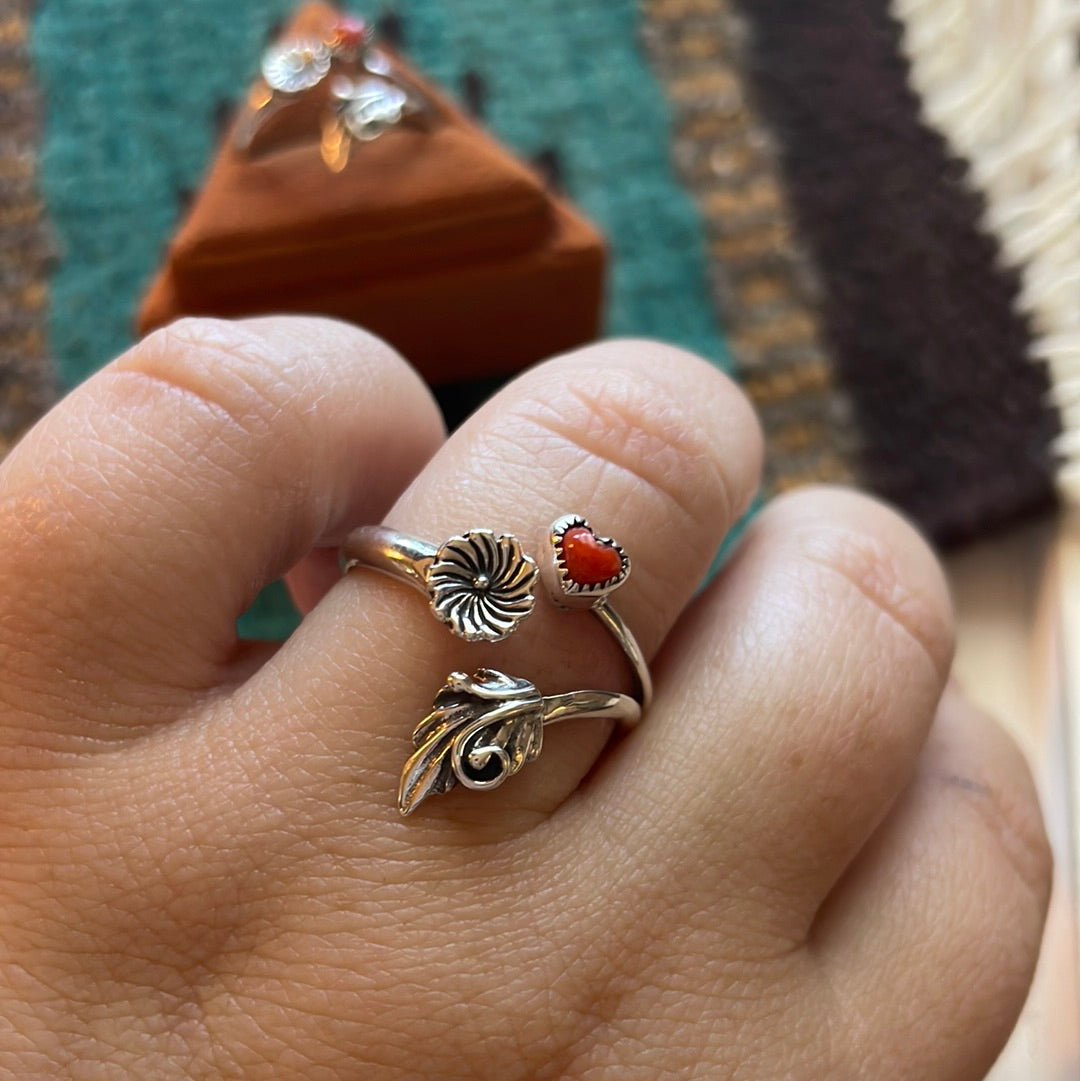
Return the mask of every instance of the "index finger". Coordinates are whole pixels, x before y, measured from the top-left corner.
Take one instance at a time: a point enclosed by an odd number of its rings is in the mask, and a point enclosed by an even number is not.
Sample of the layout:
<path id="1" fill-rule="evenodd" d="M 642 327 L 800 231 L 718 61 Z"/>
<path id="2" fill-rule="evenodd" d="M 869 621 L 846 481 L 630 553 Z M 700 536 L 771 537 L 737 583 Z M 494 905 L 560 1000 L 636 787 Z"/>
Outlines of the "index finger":
<path id="1" fill-rule="evenodd" d="M 116 728 L 114 703 L 133 687 L 155 685 L 173 691 L 214 686 L 237 649 L 235 621 L 263 585 L 280 575 L 318 542 L 333 543 L 356 521 L 379 518 L 442 440 L 441 418 L 421 379 L 383 342 L 346 324 L 313 318 L 273 318 L 234 322 L 186 319 L 152 335 L 70 394 L 15 449 L 0 469 L 0 549 L 0 646 L 10 646 L 9 676 L 55 695 L 58 670 L 83 698 L 72 726 L 90 728 L 96 692 L 108 698 L 108 732 Z"/>

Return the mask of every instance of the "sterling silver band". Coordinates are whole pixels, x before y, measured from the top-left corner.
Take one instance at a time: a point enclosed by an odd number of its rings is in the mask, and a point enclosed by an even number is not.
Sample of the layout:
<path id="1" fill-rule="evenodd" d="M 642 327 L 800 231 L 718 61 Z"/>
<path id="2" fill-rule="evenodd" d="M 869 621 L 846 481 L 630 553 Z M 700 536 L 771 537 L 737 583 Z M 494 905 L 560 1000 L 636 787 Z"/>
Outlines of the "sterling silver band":
<path id="1" fill-rule="evenodd" d="M 363 526 L 350 533 L 342 546 L 342 568 L 345 573 L 359 567 L 365 567 L 405 581 L 426 595 L 428 591 L 426 571 L 436 557 L 438 550 L 434 545 L 383 526 Z"/>
<path id="2" fill-rule="evenodd" d="M 567 720 L 594 717 L 616 721 L 624 728 L 631 728 L 637 725 L 642 717 L 642 707 L 635 699 L 626 694 L 593 690 L 581 690 L 543 697 L 544 710 L 543 723 L 546 726 Z"/>
<path id="3" fill-rule="evenodd" d="M 429 598 L 434 614 L 458 636 L 470 641 L 497 641 L 507 637 L 532 610 L 534 599 L 530 590 L 538 574 L 534 561 L 522 552 L 516 538 L 506 535 L 497 536 L 489 530 L 474 530 L 439 547 L 385 526 L 362 526 L 348 535 L 341 549 L 343 572 L 364 566 L 408 583 Z M 591 611 L 614 638 L 630 662 L 637 683 L 636 694 L 644 711 L 652 700 L 652 682 L 645 656 L 625 621 L 605 597 L 611 586 L 601 594 L 583 598 Z M 551 586 L 558 603 L 571 608 L 563 592 Z M 625 569 L 616 584 L 622 584 L 630 569 L 624 554 Z M 569 516 L 564 521 L 585 522 L 576 516 Z"/>
<path id="4" fill-rule="evenodd" d="M 593 605 L 590 610 L 593 614 L 609 631 L 621 647 L 632 667 L 637 683 L 638 696 L 643 711 L 651 704 L 653 693 L 652 677 L 640 646 L 622 617 L 607 601 L 603 600 Z"/>

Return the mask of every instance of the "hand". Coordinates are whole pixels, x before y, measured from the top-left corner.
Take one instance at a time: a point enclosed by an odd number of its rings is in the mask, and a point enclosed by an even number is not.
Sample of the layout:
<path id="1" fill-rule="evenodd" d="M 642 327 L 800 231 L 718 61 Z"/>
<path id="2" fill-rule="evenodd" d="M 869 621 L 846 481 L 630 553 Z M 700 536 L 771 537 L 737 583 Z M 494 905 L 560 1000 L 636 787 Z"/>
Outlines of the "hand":
<path id="1" fill-rule="evenodd" d="M 655 1081 L 659 1078 L 952 1080 L 982 1077 L 1009 1033 L 1033 971 L 1048 888 L 1049 855 L 1028 773 L 1011 742 L 946 688 L 953 637 L 946 584 L 925 543 L 895 513 L 855 493 L 811 489 L 765 508 L 718 580 L 692 597 L 717 547 L 757 488 L 762 442 L 749 406 L 732 384 L 703 362 L 663 345 L 617 341 L 560 358 L 522 375 L 445 443 L 435 406 L 415 375 L 383 344 L 346 326 L 304 318 L 229 323 L 190 320 L 154 335 L 70 394 L 11 454 L 0 471 L 0 1077 L 276 1081 Z M 350 527 L 380 520 L 435 543 L 474 526 L 513 532 L 536 554 L 548 523 L 574 510 L 625 545 L 635 568 L 617 603 L 654 663 L 657 697 L 640 728 L 611 744 L 605 723 L 584 719 L 548 730 L 542 756 L 496 792 L 440 795 L 403 821 L 394 804 L 410 733 L 449 671 L 488 664 L 531 678 L 545 694 L 584 687 L 630 690 L 626 659 L 589 615 L 561 613 L 545 601 L 509 641 L 490 648 L 456 642 L 410 589 L 368 571 L 339 577 L 334 550 Z M 262 585 L 289 570 L 304 622 L 284 646 L 236 641 L 234 623 Z"/>

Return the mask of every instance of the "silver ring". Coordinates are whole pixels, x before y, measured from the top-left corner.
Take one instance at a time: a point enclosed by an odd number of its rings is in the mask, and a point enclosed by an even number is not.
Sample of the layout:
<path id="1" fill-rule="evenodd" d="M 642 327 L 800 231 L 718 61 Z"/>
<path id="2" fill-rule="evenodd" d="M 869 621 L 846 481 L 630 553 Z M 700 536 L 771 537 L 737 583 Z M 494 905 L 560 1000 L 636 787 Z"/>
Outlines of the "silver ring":
<path id="1" fill-rule="evenodd" d="M 533 588 L 540 571 L 515 536 L 478 528 L 451 538 L 439 547 L 383 526 L 362 526 L 348 535 L 342 548 L 343 571 L 363 566 L 403 580 L 428 597 L 432 611 L 455 635 L 471 642 L 497 642 L 509 636 L 532 611 L 535 603 Z M 553 600 L 562 608 L 588 608 L 615 639 L 632 665 L 642 710 L 650 706 L 653 683 L 643 654 L 625 621 L 608 601 L 608 596 L 626 581 L 631 570 L 629 557 L 613 539 L 597 536 L 584 517 L 574 514 L 560 517 L 550 528 L 546 583 Z"/>
<path id="2" fill-rule="evenodd" d="M 562 608 L 588 608 L 612 634 L 630 661 L 638 683 L 638 697 L 590 689 L 544 697 L 531 682 L 487 668 L 451 674 L 435 697 L 433 708 L 412 733 L 414 751 L 403 768 L 398 795 L 398 810 L 406 816 L 430 795 L 446 792 L 459 784 L 474 790 L 494 789 L 539 755 L 545 725 L 572 718 L 595 717 L 615 720 L 627 727 L 638 723 L 652 696 L 651 678 L 643 653 L 624 620 L 608 602 L 608 595 L 626 581 L 630 571 L 629 557 L 614 540 L 598 536 L 581 515 L 567 515 L 554 522 L 549 532 L 549 557 L 544 575 L 552 598 Z M 456 635 L 469 642 L 496 642 L 508 637 L 533 610 L 539 568 L 514 536 L 476 528 L 436 546 L 384 526 L 363 526 L 348 535 L 340 553 L 343 573 L 363 566 L 404 581 L 426 596 L 434 615 Z"/>
<path id="3" fill-rule="evenodd" d="M 264 52 L 261 63 L 261 78 L 248 94 L 246 107 L 234 137 L 237 149 L 249 152 L 260 129 L 274 115 L 297 102 L 326 81 L 329 89 L 327 108 L 321 120 L 320 150 L 325 164 L 336 173 L 347 166 L 352 142 L 370 142 L 397 125 L 426 118 L 430 106 L 424 94 L 401 78 L 386 53 L 372 46 L 373 34 L 369 23 L 344 16 L 321 38 L 315 36 L 291 39 L 273 45 Z"/>

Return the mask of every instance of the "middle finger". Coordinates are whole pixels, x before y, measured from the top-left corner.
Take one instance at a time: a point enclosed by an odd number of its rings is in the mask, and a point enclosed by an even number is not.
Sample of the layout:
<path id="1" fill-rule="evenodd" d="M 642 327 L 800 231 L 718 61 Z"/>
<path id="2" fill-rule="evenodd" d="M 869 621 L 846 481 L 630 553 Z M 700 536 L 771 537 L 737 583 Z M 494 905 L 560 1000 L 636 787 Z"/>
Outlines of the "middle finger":
<path id="1" fill-rule="evenodd" d="M 661 877 L 677 868 L 703 897 L 742 898 L 752 916 L 796 941 L 804 937 L 821 903 L 870 836 L 910 777 L 943 689 L 952 651 L 951 605 L 941 569 L 927 545 L 899 515 L 866 496 L 839 490 L 809 488 L 775 501 L 756 518 L 736 556 L 669 637 L 658 665 L 658 693 L 652 720 L 614 753 L 559 829 L 586 837 L 597 818 L 606 822 L 614 850 L 632 847 L 636 861 Z"/>
<path id="2" fill-rule="evenodd" d="M 706 570 L 725 532 L 748 503 L 758 483 L 761 450 L 758 425 L 743 395 L 710 365 L 679 350 L 650 343 L 615 342 L 580 351 L 535 368 L 505 389 L 451 438 L 388 515 L 388 525 L 435 544 L 476 527 L 514 534 L 538 561 L 549 524 L 565 513 L 582 513 L 599 532 L 621 541 L 633 561 L 633 573 L 614 601 L 650 657 L 656 650 Z M 410 751 L 409 734 L 450 672 L 488 667 L 531 680 L 544 695 L 579 689 L 631 690 L 629 665 L 589 613 L 561 613 L 542 596 L 528 621 L 506 641 L 493 645 L 465 644 L 453 638 L 412 591 L 375 573 L 353 572 L 329 591 L 291 639 L 243 693 L 258 702 L 285 702 L 272 734 L 260 728 L 258 753 L 292 756 L 278 766 L 284 777 L 307 777 L 302 759 L 313 751 L 341 765 L 341 782 L 367 791 L 381 818 L 395 816 L 394 797 L 402 764 Z M 542 758 L 493 793 L 451 792 L 418 818 L 499 822 L 501 833 L 513 829 L 505 814 L 525 826 L 556 807 L 587 773 L 609 734 L 608 726 L 593 719 L 561 726 L 546 736 Z"/>

